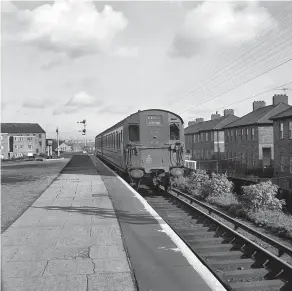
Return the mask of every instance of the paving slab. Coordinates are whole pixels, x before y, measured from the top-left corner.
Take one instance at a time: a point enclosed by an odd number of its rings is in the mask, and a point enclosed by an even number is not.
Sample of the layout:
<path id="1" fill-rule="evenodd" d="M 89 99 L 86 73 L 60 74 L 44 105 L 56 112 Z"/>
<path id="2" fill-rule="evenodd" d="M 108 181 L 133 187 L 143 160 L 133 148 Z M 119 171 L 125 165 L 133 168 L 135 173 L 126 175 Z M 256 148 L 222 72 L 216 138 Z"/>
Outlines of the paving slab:
<path id="1" fill-rule="evenodd" d="M 2 290 L 8 291 L 21 290 L 37 291 L 50 290 L 82 291 L 97 290 L 117 290 L 132 291 L 136 290 L 127 255 L 125 251 L 120 226 L 113 205 L 103 181 L 89 157 L 85 164 L 83 155 L 81 171 L 78 165 L 73 169 L 72 164 L 78 162 L 79 156 L 73 156 L 71 166 L 70 161 L 66 168 L 53 183 L 25 213 L 1 235 L 2 245 Z"/>

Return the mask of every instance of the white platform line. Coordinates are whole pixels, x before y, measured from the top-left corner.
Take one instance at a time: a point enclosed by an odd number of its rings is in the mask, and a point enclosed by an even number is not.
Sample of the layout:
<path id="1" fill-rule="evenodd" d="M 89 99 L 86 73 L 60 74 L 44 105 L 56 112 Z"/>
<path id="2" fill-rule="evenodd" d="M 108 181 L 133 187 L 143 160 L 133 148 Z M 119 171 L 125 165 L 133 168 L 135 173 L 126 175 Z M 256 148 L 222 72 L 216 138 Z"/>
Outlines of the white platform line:
<path id="1" fill-rule="evenodd" d="M 148 212 L 157 220 L 163 230 L 168 235 L 190 264 L 195 270 L 205 281 L 212 290 L 217 291 L 227 291 L 224 287 L 210 271 L 198 258 L 189 248 L 182 240 L 171 228 L 159 215 L 148 203 L 144 198 L 119 176 L 100 160 L 99 161 L 101 162 L 126 186 L 143 205 Z"/>

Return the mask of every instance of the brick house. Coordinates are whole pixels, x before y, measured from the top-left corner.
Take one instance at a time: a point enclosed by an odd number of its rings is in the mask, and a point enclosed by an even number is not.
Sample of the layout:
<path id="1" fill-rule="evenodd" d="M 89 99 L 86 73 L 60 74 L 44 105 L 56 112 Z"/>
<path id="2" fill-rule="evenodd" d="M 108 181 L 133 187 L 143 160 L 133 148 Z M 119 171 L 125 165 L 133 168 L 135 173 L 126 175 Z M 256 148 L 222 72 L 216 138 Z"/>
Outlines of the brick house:
<path id="1" fill-rule="evenodd" d="M 273 122 L 274 148 L 274 178 L 275 176 L 274 182 L 277 183 L 280 188 L 285 189 L 292 190 L 292 106 L 289 109 L 273 116 L 270 118 Z"/>
<path id="2" fill-rule="evenodd" d="M 268 118 L 286 110 L 291 107 L 288 103 L 288 96 L 284 95 L 273 95 L 273 104 L 268 106 L 267 107 L 265 101 L 253 101 L 253 111 L 245 115 L 239 119 L 225 126 L 225 141 L 226 159 L 230 161 L 231 167 L 236 172 L 240 174 L 249 173 L 255 174 L 255 171 L 263 171 L 264 167 L 273 167 L 274 151 L 273 128 L 273 122 Z"/>
<path id="3" fill-rule="evenodd" d="M 38 154 L 46 152 L 46 132 L 42 129 L 40 125 L 36 123 L 1 123 L 1 143 L 4 159 L 8 159 L 13 158 L 27 156 L 31 154 Z M 2 139 L 8 141 L 2 144 Z"/>
<path id="4" fill-rule="evenodd" d="M 201 118 L 197 118 L 196 121 L 189 122 L 188 126 L 185 130 L 185 139 L 186 151 L 191 154 L 192 159 L 198 161 L 202 167 L 200 168 L 205 168 L 209 167 L 208 162 L 216 160 L 220 160 L 224 158 L 225 154 L 224 139 L 224 132 L 223 128 L 228 124 L 233 122 L 240 117 L 234 116 L 234 111 L 231 109 L 225 109 L 224 112 L 224 117 L 217 113 L 211 115 L 211 120 L 205 121 Z M 207 162 L 205 166 L 204 165 L 205 162 Z"/>

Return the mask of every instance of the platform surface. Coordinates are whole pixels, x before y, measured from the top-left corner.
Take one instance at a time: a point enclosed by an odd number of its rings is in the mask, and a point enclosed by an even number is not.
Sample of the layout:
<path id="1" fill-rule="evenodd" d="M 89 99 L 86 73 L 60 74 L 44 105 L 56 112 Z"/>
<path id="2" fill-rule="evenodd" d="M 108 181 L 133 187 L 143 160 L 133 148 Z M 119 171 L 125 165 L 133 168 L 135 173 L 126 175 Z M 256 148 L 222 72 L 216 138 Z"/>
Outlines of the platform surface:
<path id="1" fill-rule="evenodd" d="M 139 290 L 148 291 L 195 291 L 210 291 L 211 289 L 208 285 L 178 249 L 177 246 L 166 233 L 164 233 L 158 221 L 147 211 L 143 205 L 118 177 L 96 157 L 92 156 L 91 157 L 108 191 L 113 203 L 116 214 L 119 220 L 124 238 L 126 251 L 128 252 Z"/>
<path id="2" fill-rule="evenodd" d="M 105 185 L 93 164 L 89 156 L 74 156 L 62 173 L 31 207 L 1 235 L 2 252 L 1 290 L 8 291 L 54 291 L 88 291 L 95 290 L 102 291 L 115 290 L 132 291 L 136 290 L 128 259 L 125 252 L 119 224 Z"/>

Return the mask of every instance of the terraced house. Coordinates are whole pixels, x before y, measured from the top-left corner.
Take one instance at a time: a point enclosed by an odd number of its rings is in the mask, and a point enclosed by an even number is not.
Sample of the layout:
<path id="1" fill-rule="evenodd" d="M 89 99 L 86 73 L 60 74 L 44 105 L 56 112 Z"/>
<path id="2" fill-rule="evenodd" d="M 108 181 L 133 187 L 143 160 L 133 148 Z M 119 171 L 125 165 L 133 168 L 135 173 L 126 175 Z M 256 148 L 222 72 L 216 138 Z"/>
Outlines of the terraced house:
<path id="1" fill-rule="evenodd" d="M 270 118 L 273 122 L 274 148 L 274 176 L 275 178 L 273 182 L 278 184 L 282 189 L 292 190 L 292 106 L 290 108 Z"/>
<path id="2" fill-rule="evenodd" d="M 253 102 L 253 111 L 247 114 L 235 121 L 225 126 L 225 142 L 226 158 L 233 163 L 232 168 L 241 174 L 259 172 L 265 168 L 273 166 L 274 154 L 273 121 L 269 118 L 284 111 L 292 107 L 288 103 L 288 95 L 273 95 L 273 104 L 266 106 L 265 101 L 257 101 Z"/>
<path id="3" fill-rule="evenodd" d="M 8 159 L 20 157 L 27 156 L 35 154 L 46 153 L 46 133 L 39 124 L 35 123 L 1 123 L 1 155 L 4 159 Z"/>
<path id="4" fill-rule="evenodd" d="M 199 162 L 201 168 L 206 168 L 204 166 L 204 162 L 214 161 L 223 159 L 225 157 L 224 134 L 224 126 L 238 119 L 240 117 L 234 116 L 234 109 L 224 109 L 224 117 L 217 113 L 211 115 L 211 120 L 205 121 L 201 118 L 197 118 L 196 121 L 189 122 L 188 126 L 185 130 L 185 137 L 186 151 L 191 154 L 192 159 Z"/>

